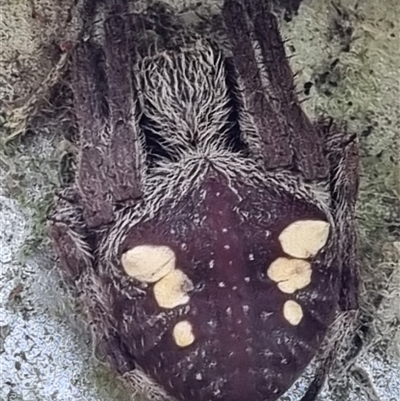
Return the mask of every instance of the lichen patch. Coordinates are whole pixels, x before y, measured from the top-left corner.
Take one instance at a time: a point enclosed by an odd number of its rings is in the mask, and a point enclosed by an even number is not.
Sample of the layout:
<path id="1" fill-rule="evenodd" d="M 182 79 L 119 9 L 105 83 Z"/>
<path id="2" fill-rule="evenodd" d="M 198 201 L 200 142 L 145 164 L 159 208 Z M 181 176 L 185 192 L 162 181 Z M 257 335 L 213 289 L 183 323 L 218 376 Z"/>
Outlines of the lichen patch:
<path id="1" fill-rule="evenodd" d="M 267 270 L 267 275 L 272 281 L 276 282 L 279 289 L 285 293 L 291 294 L 298 290 L 305 288 L 306 286 L 310 284 L 312 272 L 310 263 L 304 260 L 298 259 L 292 259 L 281 257 L 273 261 Z"/>
<path id="2" fill-rule="evenodd" d="M 279 236 L 279 240 L 283 250 L 286 254 L 295 258 L 305 259 L 313 257 L 319 252 L 326 243 L 329 235 L 329 231 L 330 226 L 328 222 L 320 220 L 300 220 L 292 223 L 283 230 Z"/>
<path id="3" fill-rule="evenodd" d="M 194 288 L 192 281 L 181 270 L 177 269 L 168 274 L 155 284 L 153 289 L 155 298 L 158 305 L 163 308 L 172 309 L 178 306 L 183 305 L 188 303 L 190 298 L 188 292 L 192 291 Z"/>
<path id="4" fill-rule="evenodd" d="M 296 302 L 292 300 L 287 300 L 289 301 L 286 301 L 283 307 L 283 313 L 284 317 L 291 325 L 296 326 L 300 323 L 303 317 L 303 311 L 300 305 Z"/>
<path id="5" fill-rule="evenodd" d="M 193 328 L 190 322 L 186 320 L 184 321 L 179 322 L 174 326 L 173 331 L 173 338 L 177 346 L 182 347 L 180 348 L 186 347 L 190 345 L 195 341 L 195 337 L 193 333 Z"/>
<path id="6" fill-rule="evenodd" d="M 174 270 L 176 262 L 176 257 L 174 251 L 167 246 L 157 245 L 139 245 L 125 252 L 121 258 L 121 263 L 124 270 L 127 275 L 139 281 L 149 283 L 153 283 L 158 281 Z"/>

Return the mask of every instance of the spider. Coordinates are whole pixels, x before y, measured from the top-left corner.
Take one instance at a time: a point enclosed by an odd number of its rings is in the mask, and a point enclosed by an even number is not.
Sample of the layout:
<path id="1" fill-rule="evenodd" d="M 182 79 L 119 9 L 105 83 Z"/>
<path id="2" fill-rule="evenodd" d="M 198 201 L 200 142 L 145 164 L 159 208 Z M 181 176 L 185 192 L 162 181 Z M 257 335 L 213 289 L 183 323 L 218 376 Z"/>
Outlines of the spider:
<path id="1" fill-rule="evenodd" d="M 116 0 L 104 2 L 87 1 L 82 12 L 85 31 L 74 50 L 72 87 L 79 130 L 79 154 L 74 183 L 60 193 L 49 221 L 49 231 L 64 274 L 79 290 L 92 331 L 97 354 L 136 386 L 144 388 L 153 400 L 238 401 L 274 401 L 287 391 L 317 353 L 338 311 L 357 311 L 358 277 L 357 241 L 354 212 L 359 179 L 357 139 L 327 119 L 311 122 L 300 106 L 278 26 L 267 0 L 225 0 L 221 12 L 229 44 L 228 48 L 201 37 L 189 44 L 143 57 L 130 45 L 136 43 L 135 24 L 129 24 L 127 2 Z M 303 399 L 313 399 L 321 388 L 328 362 L 322 366 Z M 100 6 L 105 23 L 92 30 L 94 17 Z"/>

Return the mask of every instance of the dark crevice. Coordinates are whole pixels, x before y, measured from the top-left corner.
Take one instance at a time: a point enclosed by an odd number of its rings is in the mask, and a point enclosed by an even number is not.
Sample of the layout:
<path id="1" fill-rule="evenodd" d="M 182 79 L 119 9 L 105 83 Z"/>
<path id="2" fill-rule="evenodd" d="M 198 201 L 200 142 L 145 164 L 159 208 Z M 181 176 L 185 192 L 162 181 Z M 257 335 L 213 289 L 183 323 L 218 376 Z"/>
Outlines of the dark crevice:
<path id="1" fill-rule="evenodd" d="M 151 119 L 144 114 L 143 113 L 139 121 L 139 126 L 141 129 L 144 136 L 147 160 L 150 166 L 154 165 L 158 161 L 162 159 L 166 159 L 171 161 L 175 160 L 174 159 L 173 155 L 168 152 L 162 145 L 163 139 L 161 134 L 156 133 L 154 128 L 154 124 Z M 149 128 L 151 125 L 152 129 Z"/>
<path id="2" fill-rule="evenodd" d="M 230 101 L 228 105 L 231 110 L 229 114 L 228 119 L 229 128 L 226 134 L 226 143 L 228 148 L 233 152 L 237 152 L 244 151 L 245 155 L 249 154 L 248 147 L 243 140 L 242 135 L 240 128 L 239 121 L 239 111 L 241 107 L 240 102 L 236 94 L 239 92 L 235 69 L 233 61 L 227 58 L 225 61 L 226 78 L 226 82 L 228 90 Z"/>

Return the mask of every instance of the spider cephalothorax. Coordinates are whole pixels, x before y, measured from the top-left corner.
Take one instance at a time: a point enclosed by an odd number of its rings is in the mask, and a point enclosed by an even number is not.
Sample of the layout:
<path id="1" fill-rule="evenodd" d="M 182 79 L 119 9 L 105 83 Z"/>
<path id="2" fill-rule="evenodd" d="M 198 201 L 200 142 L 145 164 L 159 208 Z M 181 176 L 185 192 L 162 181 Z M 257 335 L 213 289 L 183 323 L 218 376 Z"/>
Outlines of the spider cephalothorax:
<path id="1" fill-rule="evenodd" d="M 353 138 L 337 131 L 331 123 L 312 124 L 301 109 L 294 94 L 294 84 L 274 18 L 263 1 L 253 0 L 245 6 L 238 0 L 226 0 L 222 12 L 231 46 L 228 52 L 202 39 L 185 46 L 144 58 L 128 52 L 136 31 L 126 24 L 125 3 L 116 1 L 107 7 L 101 46 L 86 39 L 75 50 L 73 91 L 80 131 L 80 154 L 76 183 L 61 194 L 49 228 L 64 269 L 82 292 L 99 351 L 121 374 L 130 375 L 139 385 L 146 377 L 153 386 L 154 399 L 257 401 L 275 400 L 288 389 L 314 357 L 339 307 L 347 310 L 356 307 L 357 269 L 353 212 L 357 189 L 357 146 Z"/>

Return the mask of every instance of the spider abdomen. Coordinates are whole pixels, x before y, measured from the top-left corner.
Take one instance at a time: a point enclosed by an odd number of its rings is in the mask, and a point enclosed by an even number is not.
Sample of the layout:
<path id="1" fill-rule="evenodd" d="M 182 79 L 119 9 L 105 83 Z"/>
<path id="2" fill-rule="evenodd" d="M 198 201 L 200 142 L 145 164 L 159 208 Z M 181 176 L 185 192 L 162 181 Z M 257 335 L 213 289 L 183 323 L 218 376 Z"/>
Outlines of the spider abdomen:
<path id="1" fill-rule="evenodd" d="M 119 250 L 113 269 L 108 274 L 127 276 L 129 285 L 122 291 L 114 289 L 110 307 L 118 316 L 116 330 L 143 371 L 179 399 L 213 400 L 274 400 L 287 389 L 301 373 L 315 354 L 334 315 L 337 301 L 337 290 L 331 277 L 336 267 L 328 264 L 332 237 L 327 217 L 316 206 L 285 192 L 277 193 L 266 186 L 257 188 L 237 182 L 231 183 L 220 173 L 209 173 L 199 188 L 192 191 L 172 208 L 166 201 L 153 219 L 148 219 L 129 229 Z M 307 254 L 294 257 L 288 253 L 311 246 L 318 241 L 313 255 Z M 143 294 L 137 296 L 129 289 L 139 287 Z M 297 231 L 306 237 L 300 240 Z M 145 265 L 147 277 L 142 274 Z M 285 238 L 293 242 L 292 248 Z"/>

